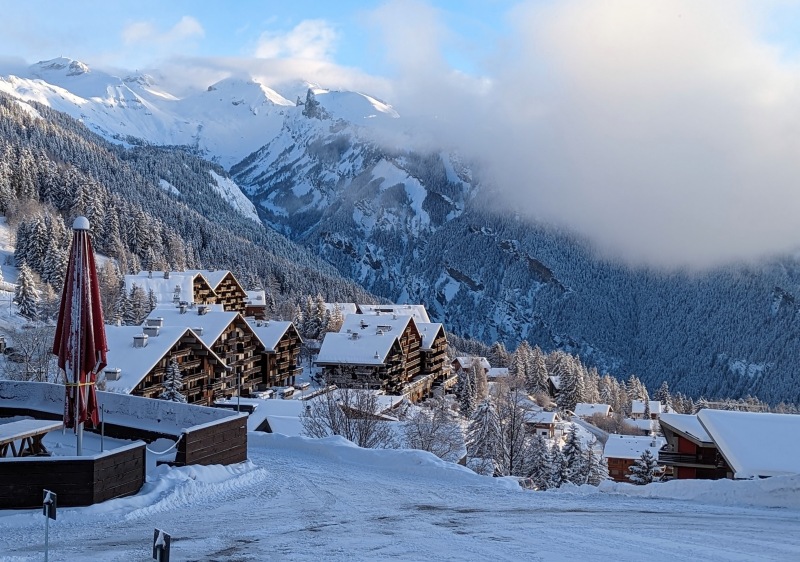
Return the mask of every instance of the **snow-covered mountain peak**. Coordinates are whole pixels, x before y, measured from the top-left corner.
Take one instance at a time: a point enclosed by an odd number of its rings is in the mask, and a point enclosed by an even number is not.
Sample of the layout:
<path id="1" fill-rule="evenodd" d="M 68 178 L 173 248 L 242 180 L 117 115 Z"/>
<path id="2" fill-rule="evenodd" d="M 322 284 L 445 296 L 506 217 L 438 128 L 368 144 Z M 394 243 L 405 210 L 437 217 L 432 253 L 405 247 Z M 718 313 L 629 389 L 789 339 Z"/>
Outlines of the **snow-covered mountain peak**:
<path id="1" fill-rule="evenodd" d="M 66 76 L 76 76 L 91 72 L 89 66 L 80 61 L 64 57 L 57 58 L 38 62 L 30 67 L 32 73 L 45 80 L 47 76 L 55 73 Z"/>
<path id="2" fill-rule="evenodd" d="M 295 106 L 294 102 L 290 101 L 274 90 L 268 87 L 251 77 L 228 77 L 217 82 L 209 86 L 204 94 L 206 98 L 215 96 L 219 96 L 219 100 L 223 101 L 222 96 L 232 96 L 231 103 L 237 106 L 237 100 L 245 100 L 249 103 L 262 103 L 266 100 L 271 104 L 283 106 Z"/>

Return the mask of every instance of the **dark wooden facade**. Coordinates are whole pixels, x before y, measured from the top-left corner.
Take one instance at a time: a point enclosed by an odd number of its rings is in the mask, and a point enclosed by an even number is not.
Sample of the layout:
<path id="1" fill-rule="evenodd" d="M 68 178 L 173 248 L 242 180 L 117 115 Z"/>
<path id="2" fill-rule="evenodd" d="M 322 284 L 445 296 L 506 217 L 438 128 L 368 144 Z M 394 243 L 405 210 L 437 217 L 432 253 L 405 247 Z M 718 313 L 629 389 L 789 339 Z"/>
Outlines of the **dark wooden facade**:
<path id="1" fill-rule="evenodd" d="M 226 311 L 234 311 L 245 315 L 247 299 L 247 294 L 238 281 L 229 270 L 213 289 L 216 296 L 215 303 L 223 305 Z"/>
<path id="2" fill-rule="evenodd" d="M 609 477 L 615 481 L 620 482 L 630 482 L 628 476 L 630 473 L 629 469 L 636 461 L 635 459 L 617 458 L 607 458 Z"/>
<path id="3" fill-rule="evenodd" d="M 425 375 L 431 375 L 437 384 L 443 383 L 450 369 L 446 369 L 447 363 L 447 358 L 446 351 L 448 343 L 443 326 L 439 326 L 432 343 L 429 349 L 421 349 L 421 372 Z"/>
<path id="4" fill-rule="evenodd" d="M 59 506 L 85 506 L 137 493 L 145 482 L 146 458 L 145 443 L 139 443 L 90 457 L 79 458 L 73 457 L 39 459 L 34 457 L 0 460 L 0 509 L 41 508 L 43 489 L 57 493 Z"/>
<path id="5" fill-rule="evenodd" d="M 217 378 L 225 373 L 225 368 L 209 355 L 206 346 L 191 332 L 187 331 L 158 362 L 134 389 L 131 394 L 148 398 L 158 398 L 163 391 L 163 385 L 168 363 L 174 357 L 178 362 L 183 379 L 183 393 L 188 403 L 202 405 L 211 405 L 216 398 L 212 384 Z"/>
<path id="6" fill-rule="evenodd" d="M 290 386 L 294 384 L 296 377 L 301 370 L 298 366 L 298 361 L 301 349 L 302 340 L 294 325 L 290 324 L 286 331 L 279 341 L 274 350 L 266 350 L 262 352 L 262 383 L 268 386 Z"/>
<path id="7" fill-rule="evenodd" d="M 174 466 L 181 466 L 196 464 L 205 465 L 222 464 L 232 464 L 247 461 L 247 419 L 244 415 L 185 430 L 178 445 Z"/>
<path id="8" fill-rule="evenodd" d="M 265 350 L 263 346 L 243 316 L 239 313 L 210 347 L 225 363 L 228 369 L 218 371 L 210 386 L 214 399 L 230 397 L 235 395 L 237 388 L 237 375 L 241 376 L 241 387 L 242 395 L 249 395 L 258 384 L 262 382 L 262 356 Z"/>

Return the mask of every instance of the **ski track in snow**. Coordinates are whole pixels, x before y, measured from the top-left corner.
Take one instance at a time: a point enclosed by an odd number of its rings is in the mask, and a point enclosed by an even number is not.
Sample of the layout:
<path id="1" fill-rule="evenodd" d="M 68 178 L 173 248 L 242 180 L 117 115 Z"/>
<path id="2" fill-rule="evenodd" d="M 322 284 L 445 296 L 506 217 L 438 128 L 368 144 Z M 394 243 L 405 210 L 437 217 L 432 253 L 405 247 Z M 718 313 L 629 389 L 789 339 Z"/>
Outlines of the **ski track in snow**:
<path id="1" fill-rule="evenodd" d="M 157 468 L 141 494 L 86 508 L 62 508 L 51 526 L 51 560 L 150 560 L 153 527 L 172 534 L 172 560 L 254 561 L 259 560 L 508 560 L 788 560 L 800 558 L 800 519 L 796 510 L 717 506 L 674 500 L 643 498 L 607 493 L 526 493 L 507 480 L 480 477 L 421 453 L 361 450 L 336 439 L 325 443 L 299 438 L 250 434 L 250 462 L 230 467 L 186 467 L 178 469 Z M 41 560 L 44 520 L 39 511 L 0 512 L 0 561 Z"/>

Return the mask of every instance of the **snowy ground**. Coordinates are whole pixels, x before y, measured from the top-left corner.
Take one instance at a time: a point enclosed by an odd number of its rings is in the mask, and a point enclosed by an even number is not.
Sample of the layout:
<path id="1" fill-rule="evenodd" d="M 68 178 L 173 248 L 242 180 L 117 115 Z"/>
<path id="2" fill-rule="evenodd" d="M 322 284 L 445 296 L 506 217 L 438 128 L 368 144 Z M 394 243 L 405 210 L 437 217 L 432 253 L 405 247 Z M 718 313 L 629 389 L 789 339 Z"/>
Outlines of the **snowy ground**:
<path id="1" fill-rule="evenodd" d="M 321 440 L 250 433 L 250 462 L 231 467 L 155 468 L 140 495 L 86 508 L 59 509 L 58 521 L 51 523 L 51 560 L 150 560 L 153 528 L 159 527 L 173 535 L 173 560 L 506 560 L 800 560 L 800 479 L 783 477 L 757 482 L 679 483 L 641 487 L 612 484 L 601 490 L 585 488 L 543 493 L 522 491 L 512 480 L 481 477 L 422 452 L 361 450 L 338 438 Z M 44 520 L 40 511 L 0 512 L 0 560 L 41 560 Z M 698 501 L 635 496 L 636 494 L 702 498 Z M 777 507 L 752 507 L 753 503 Z"/>

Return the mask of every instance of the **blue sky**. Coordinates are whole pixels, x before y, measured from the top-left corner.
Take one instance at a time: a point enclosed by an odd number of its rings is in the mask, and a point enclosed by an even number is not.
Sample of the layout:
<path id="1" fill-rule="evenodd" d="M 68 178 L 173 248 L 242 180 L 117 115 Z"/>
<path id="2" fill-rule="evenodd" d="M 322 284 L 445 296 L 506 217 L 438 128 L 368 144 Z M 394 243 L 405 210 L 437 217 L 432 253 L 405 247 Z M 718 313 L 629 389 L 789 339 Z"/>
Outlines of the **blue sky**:
<path id="1" fill-rule="evenodd" d="M 218 57 L 249 57 L 270 52 L 259 49 L 272 37 L 275 55 L 291 56 L 290 48 L 280 40 L 304 37 L 327 51 L 323 54 L 339 64 L 379 75 L 386 73 L 381 37 L 371 29 L 370 14 L 386 2 L 363 0 L 344 0 L 328 1 L 296 0 L 291 2 L 240 0 L 228 2 L 168 1 L 139 0 L 125 3 L 91 0 L 25 2 L 2 0 L 0 4 L 0 56 L 21 58 L 33 62 L 62 55 L 81 60 L 131 69 L 148 66 L 163 58 L 173 56 Z M 448 26 L 450 39 L 445 55 L 453 66 L 467 72 L 476 72 L 481 59 L 506 31 L 505 13 L 516 3 L 508 0 L 443 0 L 427 3 Z M 407 1 L 409 12 L 421 5 Z"/>

